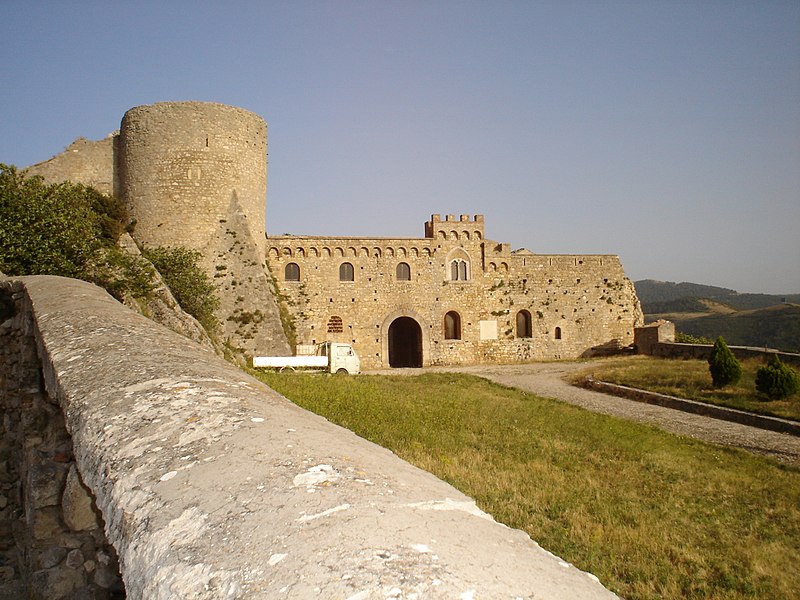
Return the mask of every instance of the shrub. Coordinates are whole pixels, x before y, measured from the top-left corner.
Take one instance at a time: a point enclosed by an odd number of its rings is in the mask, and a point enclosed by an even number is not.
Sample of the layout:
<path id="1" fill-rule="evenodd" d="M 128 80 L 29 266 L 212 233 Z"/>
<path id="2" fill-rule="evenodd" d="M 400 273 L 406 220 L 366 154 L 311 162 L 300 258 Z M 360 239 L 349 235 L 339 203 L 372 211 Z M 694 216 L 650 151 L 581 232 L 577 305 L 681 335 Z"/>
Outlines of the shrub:
<path id="1" fill-rule="evenodd" d="M 714 387 L 721 388 L 738 382 L 742 374 L 742 368 L 740 363 L 735 357 L 721 336 L 715 342 L 710 355 L 708 359 L 709 367 Z"/>
<path id="2" fill-rule="evenodd" d="M 125 227 L 128 216 L 123 204 L 115 197 L 105 195 L 87 186 L 66 182 L 58 184 L 46 184 L 43 178 L 38 176 L 27 177 L 12 166 L 0 164 L 0 271 L 11 276 L 34 275 L 57 275 L 85 280 L 103 287 L 118 300 L 129 294 L 135 297 L 147 297 L 153 289 L 152 270 L 142 259 L 124 254 L 116 244 Z"/>
<path id="3" fill-rule="evenodd" d="M 714 342 L 710 339 L 703 336 L 694 336 L 690 334 L 680 332 L 676 332 L 675 341 L 678 343 L 695 344 L 712 345 Z"/>
<path id="4" fill-rule="evenodd" d="M 207 331 L 212 332 L 217 327 L 218 322 L 214 314 L 220 304 L 214 284 L 198 264 L 201 253 L 180 247 L 157 247 L 143 250 L 143 255 L 152 262 L 161 275 L 182 309 L 197 319 Z"/>
<path id="5" fill-rule="evenodd" d="M 785 398 L 800 391 L 800 379 L 795 371 L 783 363 L 777 355 L 773 355 L 768 364 L 758 369 L 755 380 L 756 384 L 756 390 L 766 395 L 772 400 L 777 400 Z"/>
<path id="6" fill-rule="evenodd" d="M 136 298 L 149 298 L 156 287 L 155 271 L 149 262 L 139 257 L 127 253 L 117 246 L 113 246 L 104 250 L 102 258 L 94 268 L 93 282 L 104 288 L 113 296 L 122 302 L 127 295 Z"/>
<path id="7" fill-rule="evenodd" d="M 99 215 L 93 209 L 93 198 L 86 187 L 69 183 L 48 186 L 41 177 L 26 177 L 12 166 L 0 165 L 0 269 L 8 275 L 51 274 L 90 280 L 89 265 L 103 244 L 103 233 Z"/>

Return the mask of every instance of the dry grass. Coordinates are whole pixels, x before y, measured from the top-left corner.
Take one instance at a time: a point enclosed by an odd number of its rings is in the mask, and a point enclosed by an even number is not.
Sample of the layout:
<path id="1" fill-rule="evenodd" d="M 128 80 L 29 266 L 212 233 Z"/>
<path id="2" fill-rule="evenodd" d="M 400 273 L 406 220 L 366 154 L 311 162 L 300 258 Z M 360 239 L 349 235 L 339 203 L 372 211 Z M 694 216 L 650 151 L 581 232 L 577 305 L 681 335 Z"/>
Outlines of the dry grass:
<path id="1" fill-rule="evenodd" d="M 800 393 L 779 401 L 772 401 L 755 391 L 755 376 L 757 369 L 765 363 L 759 359 L 751 359 L 742 362 L 743 374 L 738 384 L 720 389 L 713 388 L 707 362 L 702 360 L 677 360 L 640 356 L 633 356 L 595 363 L 575 376 L 576 380 L 588 374 L 599 380 L 718 405 L 800 421 Z"/>
<path id="2" fill-rule="evenodd" d="M 297 403 L 385 447 L 474 497 L 482 508 L 510 526 L 523 529 L 546 548 L 597 576 L 611 589 L 629 600 L 672 598 L 736 599 L 797 598 L 800 576 L 796 563 L 800 550 L 800 471 L 748 454 L 670 435 L 654 428 L 588 412 L 465 375 L 428 374 L 417 377 L 376 376 L 348 378 L 290 374 L 263 375 L 267 383 Z"/>

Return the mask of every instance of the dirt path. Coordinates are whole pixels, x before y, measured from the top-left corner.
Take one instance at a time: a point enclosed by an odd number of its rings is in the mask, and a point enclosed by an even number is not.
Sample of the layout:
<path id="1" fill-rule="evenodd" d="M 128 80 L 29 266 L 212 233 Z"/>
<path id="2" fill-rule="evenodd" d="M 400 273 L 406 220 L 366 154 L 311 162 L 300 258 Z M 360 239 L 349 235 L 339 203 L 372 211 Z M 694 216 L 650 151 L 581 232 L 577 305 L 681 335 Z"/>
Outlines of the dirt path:
<path id="1" fill-rule="evenodd" d="M 565 376 L 588 367 L 585 362 L 556 362 L 518 365 L 484 365 L 465 367 L 435 367 L 425 370 L 469 373 L 486 378 L 501 384 L 531 392 L 541 396 L 553 398 L 596 412 L 629 419 L 654 425 L 666 431 L 718 444 L 737 447 L 756 453 L 772 457 L 784 463 L 800 466 L 800 437 L 764 430 L 749 426 L 683 412 L 673 409 L 638 402 L 572 386 L 565 381 Z M 418 369 L 410 370 L 394 370 L 390 373 L 397 374 L 402 371 L 422 372 Z"/>

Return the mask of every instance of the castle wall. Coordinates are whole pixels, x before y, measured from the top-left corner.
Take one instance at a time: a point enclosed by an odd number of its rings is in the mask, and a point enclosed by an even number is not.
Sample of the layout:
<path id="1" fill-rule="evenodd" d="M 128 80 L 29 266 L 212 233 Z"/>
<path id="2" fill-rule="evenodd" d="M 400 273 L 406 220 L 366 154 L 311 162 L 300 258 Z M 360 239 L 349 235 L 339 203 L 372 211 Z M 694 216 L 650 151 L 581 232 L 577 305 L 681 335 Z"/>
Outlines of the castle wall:
<path id="1" fill-rule="evenodd" d="M 573 358 L 631 345 L 635 326 L 643 319 L 632 283 L 627 279 L 617 256 L 535 255 L 527 251 L 511 252 L 509 245 L 483 239 L 483 216 L 439 219 L 436 214 L 425 226 L 426 238 L 337 238 L 286 236 L 268 237 L 267 259 L 295 322 L 298 343 L 309 344 L 331 341 L 353 343 L 365 369 L 390 367 L 388 328 L 400 316 L 412 317 L 422 328 L 422 361 L 424 365 L 514 362 L 554 358 Z M 444 316 L 452 310 L 460 321 L 460 339 L 448 339 Z M 453 280 L 452 264 L 464 260 L 467 280 Z M 354 281 L 340 281 L 341 263 L 353 264 Z M 517 330 L 517 314 L 527 310 L 530 332 Z M 398 278 L 398 263 L 409 264 L 411 275 L 409 282 Z M 287 280 L 286 266 L 291 263 L 300 267 L 297 281 Z"/>
<path id="2" fill-rule="evenodd" d="M 29 175 L 41 175 L 48 184 L 70 181 L 92 187 L 104 194 L 113 194 L 115 189 L 114 150 L 116 134 L 112 134 L 102 140 L 92 141 L 82 138 L 78 138 L 73 142 L 61 153 L 49 159 L 26 168 L 25 173 Z"/>
<path id="3" fill-rule="evenodd" d="M 109 180 L 137 222 L 133 236 L 141 246 L 183 246 L 201 252 L 205 270 L 216 281 L 222 302 L 218 315 L 223 325 L 223 337 L 252 355 L 277 355 L 290 353 L 272 287 L 275 282 L 293 319 L 299 344 L 339 341 L 354 344 L 365 368 L 393 366 L 399 345 L 420 346 L 412 352 L 421 364 L 458 364 L 576 357 L 613 350 L 633 343 L 633 328 L 643 320 L 633 286 L 615 255 L 555 256 L 538 255 L 486 239 L 483 215 L 431 215 L 422 238 L 388 239 L 279 236 L 265 239 L 266 123 L 254 113 L 221 104 L 194 102 L 167 102 L 133 108 L 125 114 L 117 142 L 75 143 L 69 157 L 57 157 L 34 167 L 64 176 L 73 168 L 76 176 Z M 340 281 L 339 268 L 345 261 L 353 266 L 353 281 Z M 113 150 L 113 168 L 102 167 L 95 176 L 87 165 L 106 161 Z M 402 316 L 414 321 L 421 331 L 403 328 L 394 327 Z M 285 268 L 290 263 L 297 265 L 299 276 L 286 278 Z M 398 263 L 406 263 L 410 278 L 398 277 Z"/>

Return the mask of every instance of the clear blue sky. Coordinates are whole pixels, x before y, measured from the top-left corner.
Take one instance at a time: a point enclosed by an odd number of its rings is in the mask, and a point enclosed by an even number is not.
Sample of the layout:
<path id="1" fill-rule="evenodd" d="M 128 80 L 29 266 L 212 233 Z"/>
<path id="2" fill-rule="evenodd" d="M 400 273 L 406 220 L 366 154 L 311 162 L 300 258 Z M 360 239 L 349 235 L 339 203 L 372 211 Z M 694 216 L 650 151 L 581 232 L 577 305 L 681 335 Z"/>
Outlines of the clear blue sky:
<path id="1" fill-rule="evenodd" d="M 629 277 L 705 283 L 753 292 L 800 293 L 800 1 L 653 1 L 339 1 L 293 2 L 140 1 L 136 2 L 1 0 L 0 13 L 0 162 L 24 166 L 50 158 L 79 136 L 98 139 L 115 130 L 128 107 L 168 100 L 211 100 L 248 108 L 268 120 L 270 156 L 266 229 L 271 233 L 422 237 L 423 223 L 432 213 L 485 214 L 487 238 L 540 253 L 619 253 Z"/>

